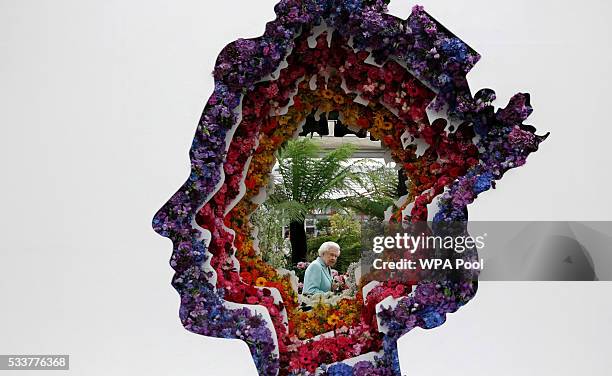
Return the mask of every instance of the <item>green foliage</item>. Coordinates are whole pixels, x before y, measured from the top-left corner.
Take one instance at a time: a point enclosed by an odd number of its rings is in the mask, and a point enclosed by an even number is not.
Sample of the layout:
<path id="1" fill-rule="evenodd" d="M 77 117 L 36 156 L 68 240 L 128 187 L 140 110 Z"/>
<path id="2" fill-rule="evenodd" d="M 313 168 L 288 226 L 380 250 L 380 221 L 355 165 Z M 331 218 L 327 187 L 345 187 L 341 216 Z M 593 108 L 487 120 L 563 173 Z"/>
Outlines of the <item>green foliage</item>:
<path id="1" fill-rule="evenodd" d="M 277 209 L 264 203 L 255 211 L 251 217 L 251 221 L 258 229 L 259 248 L 261 252 L 262 259 L 275 268 L 285 268 L 287 265 L 287 255 L 285 254 L 286 246 L 282 232 L 283 222 L 282 218 Z"/>
<path id="2" fill-rule="evenodd" d="M 360 232 L 360 223 L 358 220 L 354 219 L 351 213 L 342 214 L 340 213 L 335 213 L 330 217 L 331 231 L 332 235 L 339 236 L 357 234 L 357 236 Z"/>
<path id="3" fill-rule="evenodd" d="M 383 163 L 372 160 L 367 160 L 368 163 L 357 164 L 355 168 L 359 172 L 352 177 L 351 185 L 357 187 L 354 194 L 345 198 L 342 203 L 346 207 L 368 216 L 383 219 L 385 210 L 394 205 L 397 195 L 397 189 L 399 182 L 396 169 Z"/>
<path id="4" fill-rule="evenodd" d="M 317 220 L 316 227 L 319 232 L 323 232 L 327 234 L 331 233 L 331 223 L 329 219 L 325 218 L 322 218 Z"/>
<path id="5" fill-rule="evenodd" d="M 277 154 L 279 175 L 275 180 L 274 192 L 269 198 L 269 202 L 283 213 L 284 217 L 289 220 L 302 220 L 316 209 L 334 208 L 338 210 L 344 209 L 340 202 L 351 193 L 350 182 L 356 179 L 355 164 L 349 162 L 351 157 L 355 150 L 354 145 L 346 144 L 322 156 L 320 146 L 307 138 L 289 140 Z"/>

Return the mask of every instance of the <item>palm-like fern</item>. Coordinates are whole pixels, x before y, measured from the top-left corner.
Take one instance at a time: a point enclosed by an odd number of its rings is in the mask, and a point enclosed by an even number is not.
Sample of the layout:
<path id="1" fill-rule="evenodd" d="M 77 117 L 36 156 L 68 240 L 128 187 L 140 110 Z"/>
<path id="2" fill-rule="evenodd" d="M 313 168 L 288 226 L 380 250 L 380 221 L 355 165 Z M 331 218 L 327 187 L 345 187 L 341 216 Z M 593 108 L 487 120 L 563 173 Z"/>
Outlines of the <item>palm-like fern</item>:
<path id="1" fill-rule="evenodd" d="M 357 181 L 357 164 L 350 163 L 350 159 L 355 150 L 354 146 L 347 144 L 326 154 L 321 154 L 321 148 L 311 140 L 305 138 L 290 141 L 277 153 L 278 165 L 278 175 L 275 180 L 275 187 L 274 192 L 269 199 L 269 203 L 282 211 L 290 224 L 290 232 L 292 251 L 292 263 L 296 263 L 305 260 L 307 248 L 304 221 L 307 215 L 317 209 L 323 209 L 334 208 L 341 211 L 344 207 L 343 202 L 355 191 L 352 182 Z"/>
<path id="2" fill-rule="evenodd" d="M 356 166 L 358 172 L 353 179 L 352 186 L 358 187 L 356 193 L 343 199 L 342 205 L 370 217 L 375 217 L 380 219 L 384 219 L 384 211 L 393 205 L 398 195 L 398 182 L 399 184 L 398 172 L 395 168 L 389 167 L 383 163 L 368 159 L 368 163 L 360 164 Z"/>

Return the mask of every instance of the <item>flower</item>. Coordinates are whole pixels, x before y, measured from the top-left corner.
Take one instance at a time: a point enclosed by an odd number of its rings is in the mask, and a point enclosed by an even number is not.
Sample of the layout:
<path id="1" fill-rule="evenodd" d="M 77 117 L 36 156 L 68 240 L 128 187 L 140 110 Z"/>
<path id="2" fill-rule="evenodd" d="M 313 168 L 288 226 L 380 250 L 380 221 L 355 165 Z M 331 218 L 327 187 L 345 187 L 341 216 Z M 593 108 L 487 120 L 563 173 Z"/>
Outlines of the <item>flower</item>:
<path id="1" fill-rule="evenodd" d="M 259 299 L 257 297 L 253 296 L 248 296 L 246 300 L 248 304 L 255 304 L 259 303 Z"/>
<path id="2" fill-rule="evenodd" d="M 327 322 L 330 325 L 334 326 L 338 324 L 340 317 L 335 314 L 333 314 L 328 317 Z"/>
<path id="3" fill-rule="evenodd" d="M 327 372 L 327 375 L 332 376 L 352 376 L 353 374 L 353 367 L 347 364 L 341 363 L 330 366 Z"/>
<path id="4" fill-rule="evenodd" d="M 380 114 L 376 114 L 374 117 L 374 124 L 376 128 L 382 129 L 384 126 L 384 119 L 382 115 Z"/>
<path id="5" fill-rule="evenodd" d="M 485 174 L 479 175 L 474 184 L 474 194 L 478 194 L 487 190 L 490 189 L 492 180 L 493 180 L 493 176 L 491 172 L 486 172 Z"/>
<path id="6" fill-rule="evenodd" d="M 242 280 L 245 284 L 250 285 L 252 282 L 253 277 L 252 274 L 246 271 L 240 273 L 240 276 Z"/>
<path id="7" fill-rule="evenodd" d="M 362 118 L 364 117 L 357 119 L 357 125 L 362 128 L 368 128 L 370 123 L 367 118 Z"/>
<path id="8" fill-rule="evenodd" d="M 411 117 L 414 121 L 418 121 L 422 119 L 424 115 L 424 112 L 422 108 L 413 105 L 412 107 L 411 105 L 409 112 Z"/>
<path id="9" fill-rule="evenodd" d="M 383 122 L 380 126 L 381 129 L 387 131 L 393 129 L 393 124 L 394 123 L 386 121 L 388 122 Z"/>
<path id="10" fill-rule="evenodd" d="M 267 279 L 263 277 L 258 277 L 255 282 L 255 285 L 259 287 L 264 287 L 266 285 L 267 281 Z"/>
<path id="11" fill-rule="evenodd" d="M 333 91 L 328 89 L 325 89 L 321 91 L 321 95 L 326 99 L 332 99 L 334 97 L 334 93 Z"/>

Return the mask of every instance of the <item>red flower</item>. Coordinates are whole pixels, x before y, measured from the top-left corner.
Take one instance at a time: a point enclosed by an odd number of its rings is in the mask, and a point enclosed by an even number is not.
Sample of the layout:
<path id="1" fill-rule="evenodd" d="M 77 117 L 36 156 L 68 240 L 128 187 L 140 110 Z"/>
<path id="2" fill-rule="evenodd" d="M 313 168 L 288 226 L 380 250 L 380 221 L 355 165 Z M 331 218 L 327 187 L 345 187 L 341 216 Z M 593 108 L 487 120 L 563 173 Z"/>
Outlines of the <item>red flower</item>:
<path id="1" fill-rule="evenodd" d="M 294 102 L 293 106 L 296 110 L 300 111 L 302 108 L 302 103 L 301 99 L 297 96 L 294 97 Z"/>
<path id="2" fill-rule="evenodd" d="M 362 128 L 368 128 L 369 126 L 369 122 L 367 118 L 359 118 L 357 121 L 357 125 Z"/>
<path id="3" fill-rule="evenodd" d="M 438 186 L 444 187 L 445 186 L 449 183 L 450 179 L 447 176 L 443 176 L 439 178 L 437 182 Z"/>
<path id="4" fill-rule="evenodd" d="M 470 144 L 467 148 L 467 153 L 471 156 L 476 156 L 478 153 L 478 149 L 474 144 Z"/>
<path id="5" fill-rule="evenodd" d="M 461 173 L 461 168 L 456 166 L 451 168 L 450 167 L 449 172 L 450 176 L 454 178 L 460 175 Z"/>
<path id="6" fill-rule="evenodd" d="M 247 286 L 246 289 L 246 294 L 249 296 L 259 296 L 259 290 L 256 288 L 252 286 Z"/>
<path id="7" fill-rule="evenodd" d="M 385 83 L 390 84 L 394 79 L 394 73 L 390 70 L 386 70 L 384 73 L 384 77 Z"/>
<path id="8" fill-rule="evenodd" d="M 230 288 L 230 299 L 233 301 L 237 302 L 241 302 L 244 300 L 245 296 L 245 290 L 241 288 L 239 288 L 235 290 Z"/>
<path id="9" fill-rule="evenodd" d="M 247 178 L 245 182 L 246 187 L 250 190 L 254 189 L 256 185 L 256 181 L 252 178 Z"/>
<path id="10" fill-rule="evenodd" d="M 359 51 L 357 54 L 357 60 L 360 61 L 360 62 L 365 60 L 370 54 L 368 51 Z"/>
<path id="11" fill-rule="evenodd" d="M 426 184 L 430 183 L 430 178 L 426 176 L 421 176 L 420 175 L 419 180 L 422 184 Z"/>
<path id="12" fill-rule="evenodd" d="M 422 119 L 424 115 L 424 112 L 422 108 L 415 106 L 411 106 L 410 111 L 410 115 L 411 117 L 414 121 L 418 121 Z"/>
<path id="13" fill-rule="evenodd" d="M 394 136 L 388 135 L 387 135 L 383 138 L 386 145 L 393 149 L 394 148 L 398 146 L 398 144 L 393 137 Z"/>
<path id="14" fill-rule="evenodd" d="M 415 97 L 419 96 L 420 92 L 419 88 L 418 87 L 413 81 L 409 81 L 406 85 L 405 83 L 405 87 L 410 97 Z"/>
<path id="15" fill-rule="evenodd" d="M 426 126 L 421 132 L 421 134 L 427 143 L 431 145 L 433 144 L 433 139 L 436 134 L 434 129 L 430 126 Z"/>
<path id="16" fill-rule="evenodd" d="M 276 129 L 277 125 L 277 121 L 276 123 L 275 119 L 268 119 L 264 124 L 262 130 L 263 133 L 269 134 Z"/>
<path id="17" fill-rule="evenodd" d="M 246 271 L 240 273 L 240 276 L 242 280 L 245 284 L 249 285 L 252 283 L 253 279 L 252 275 L 250 272 Z"/>

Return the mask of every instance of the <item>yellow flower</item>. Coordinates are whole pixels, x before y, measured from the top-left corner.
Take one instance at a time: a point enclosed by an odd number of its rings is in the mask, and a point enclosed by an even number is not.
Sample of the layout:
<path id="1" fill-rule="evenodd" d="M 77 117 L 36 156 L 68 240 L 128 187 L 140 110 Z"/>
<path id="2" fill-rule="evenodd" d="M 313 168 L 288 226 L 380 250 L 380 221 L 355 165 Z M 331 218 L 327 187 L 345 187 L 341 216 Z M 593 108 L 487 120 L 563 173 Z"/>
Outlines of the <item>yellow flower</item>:
<path id="1" fill-rule="evenodd" d="M 356 118 L 357 118 L 357 110 L 352 106 L 347 106 L 343 108 L 342 113 L 343 116 L 347 122 L 354 123 Z"/>
<path id="2" fill-rule="evenodd" d="M 320 104 L 319 108 L 321 111 L 326 113 L 331 111 L 334 110 L 332 103 L 327 101 L 325 101 Z"/>
<path id="3" fill-rule="evenodd" d="M 259 287 L 264 287 L 267 281 L 267 279 L 263 277 L 258 277 L 256 280 L 255 285 Z"/>
<path id="4" fill-rule="evenodd" d="M 305 116 L 301 113 L 299 113 L 294 116 L 295 123 L 298 124 L 302 122 L 305 118 Z"/>
<path id="5" fill-rule="evenodd" d="M 339 320 L 339 316 L 335 315 L 337 314 L 331 314 L 327 319 L 327 323 L 330 325 L 334 326 L 338 324 Z"/>
<path id="6" fill-rule="evenodd" d="M 374 128 L 370 130 L 370 135 L 379 140 L 382 138 L 382 134 L 381 133 L 377 128 Z"/>
<path id="7" fill-rule="evenodd" d="M 374 123 L 377 128 L 382 128 L 384 125 L 384 119 L 382 115 L 378 114 L 377 113 L 374 117 Z"/>
<path id="8" fill-rule="evenodd" d="M 393 123 L 389 122 L 383 122 L 380 126 L 381 129 L 383 130 L 387 130 L 387 131 L 392 129 L 393 127 Z"/>
<path id="9" fill-rule="evenodd" d="M 334 97 L 334 92 L 332 90 L 326 89 L 321 92 L 321 94 L 322 96 L 327 99 L 332 99 L 330 98 Z"/>
<path id="10" fill-rule="evenodd" d="M 342 95 L 338 94 L 335 94 L 333 98 L 336 103 L 340 105 L 344 103 L 344 97 Z"/>
<path id="11" fill-rule="evenodd" d="M 288 124 L 290 120 L 290 117 L 288 116 L 280 116 L 278 119 L 278 124 L 283 126 Z"/>

